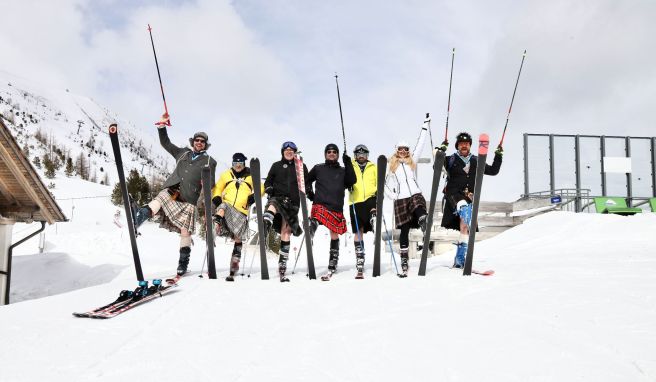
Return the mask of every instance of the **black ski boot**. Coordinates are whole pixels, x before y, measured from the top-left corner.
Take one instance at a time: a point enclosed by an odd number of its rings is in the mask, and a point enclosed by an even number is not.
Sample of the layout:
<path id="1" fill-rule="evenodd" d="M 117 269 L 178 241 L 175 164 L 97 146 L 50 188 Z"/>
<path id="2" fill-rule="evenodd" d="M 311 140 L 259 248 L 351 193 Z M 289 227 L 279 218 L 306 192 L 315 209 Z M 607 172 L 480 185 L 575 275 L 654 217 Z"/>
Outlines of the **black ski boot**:
<path id="1" fill-rule="evenodd" d="M 401 264 L 402 273 L 398 276 L 404 278 L 408 275 L 409 264 L 409 260 L 408 249 L 406 248 L 401 248 L 400 250 Z"/>
<path id="2" fill-rule="evenodd" d="M 189 263 L 191 248 L 187 246 L 185 247 L 181 247 L 180 250 L 180 256 L 177 270 L 177 274 L 180 276 L 184 275 L 187 271 L 187 268 Z"/>
<path id="3" fill-rule="evenodd" d="M 324 281 L 329 281 L 333 275 L 336 271 L 338 263 L 339 251 L 339 239 L 334 239 L 336 240 L 331 240 L 330 247 L 329 256 L 328 272 L 320 278 Z"/>
<path id="4" fill-rule="evenodd" d="M 135 230 L 147 220 L 151 218 L 153 214 L 151 208 L 147 205 L 146 205 L 137 210 L 137 211 L 134 217 L 134 228 Z"/>
<path id="5" fill-rule="evenodd" d="M 230 264 L 230 273 L 228 277 L 226 277 L 226 281 L 234 281 L 234 276 L 239 272 L 241 254 L 242 244 L 240 243 L 235 243 Z"/>
<path id="6" fill-rule="evenodd" d="M 273 225 L 274 215 L 269 211 L 265 211 L 263 215 L 264 231 L 264 237 L 268 239 L 269 233 Z"/>
<path id="7" fill-rule="evenodd" d="M 355 279 L 363 279 L 364 277 L 364 271 L 365 255 L 363 247 L 363 243 L 359 242 L 355 244 L 356 262 L 356 269 L 357 273 L 355 277 Z"/>
<path id="8" fill-rule="evenodd" d="M 420 216 L 418 220 L 418 223 L 421 230 L 423 234 L 425 234 L 428 227 L 426 226 L 427 224 L 427 216 L 425 213 L 424 215 Z"/>
<path id="9" fill-rule="evenodd" d="M 288 282 L 291 280 L 285 276 L 286 270 L 286 265 L 288 257 L 289 256 L 285 253 L 281 251 L 279 257 L 279 263 L 278 261 L 279 271 L 280 281 L 283 282 Z"/>

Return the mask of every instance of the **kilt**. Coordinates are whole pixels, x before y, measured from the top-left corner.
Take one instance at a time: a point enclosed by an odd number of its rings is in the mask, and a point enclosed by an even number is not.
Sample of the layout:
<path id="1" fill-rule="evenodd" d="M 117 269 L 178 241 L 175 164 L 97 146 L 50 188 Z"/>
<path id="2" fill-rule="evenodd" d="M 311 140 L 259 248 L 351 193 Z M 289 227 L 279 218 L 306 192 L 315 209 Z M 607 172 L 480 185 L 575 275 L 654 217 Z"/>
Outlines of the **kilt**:
<path id="1" fill-rule="evenodd" d="M 279 197 L 270 197 L 264 209 L 266 211 L 269 206 L 273 206 L 277 212 L 274 217 L 273 226 L 272 226 L 275 232 L 280 233 L 281 231 L 283 219 L 291 227 L 293 236 L 300 236 L 303 232 L 299 224 L 298 215 L 299 207 L 292 204 L 290 199 L 286 197 Z"/>
<path id="2" fill-rule="evenodd" d="M 170 231 L 180 233 L 181 229 L 185 229 L 192 233 L 195 231 L 195 226 L 196 220 L 195 213 L 196 207 L 190 203 L 173 200 L 167 189 L 163 189 L 154 199 L 161 203 L 161 211 L 163 215 L 160 227 L 167 229 Z"/>
<path id="3" fill-rule="evenodd" d="M 410 222 L 410 228 L 419 228 L 418 222 L 413 217 L 413 211 L 419 207 L 423 207 L 426 211 L 426 201 L 421 193 L 418 193 L 411 196 L 410 198 L 398 199 L 394 201 L 394 210 L 396 226 L 398 229 L 401 225 Z"/>
<path id="4" fill-rule="evenodd" d="M 371 211 L 376 209 L 376 197 L 371 197 L 366 200 L 362 202 L 353 204 L 349 208 L 351 225 L 353 233 L 357 233 L 356 226 L 356 221 L 353 210 L 355 207 L 355 212 L 357 216 L 357 227 L 361 229 L 363 233 L 373 232 L 374 227 L 372 227 L 370 223 L 370 219 L 372 214 Z"/>
<path id="5" fill-rule="evenodd" d="M 344 234 L 347 230 L 346 221 L 342 212 L 338 212 L 332 211 L 328 209 L 322 205 L 314 203 L 311 210 L 311 217 L 315 219 L 331 231 L 337 234 Z"/>
<path id="6" fill-rule="evenodd" d="M 239 238 L 243 241 L 248 240 L 249 232 L 247 215 L 243 214 L 230 204 L 223 202 L 217 208 L 217 210 L 224 209 L 224 218 L 227 226 L 229 230 L 232 234 L 233 238 Z"/>

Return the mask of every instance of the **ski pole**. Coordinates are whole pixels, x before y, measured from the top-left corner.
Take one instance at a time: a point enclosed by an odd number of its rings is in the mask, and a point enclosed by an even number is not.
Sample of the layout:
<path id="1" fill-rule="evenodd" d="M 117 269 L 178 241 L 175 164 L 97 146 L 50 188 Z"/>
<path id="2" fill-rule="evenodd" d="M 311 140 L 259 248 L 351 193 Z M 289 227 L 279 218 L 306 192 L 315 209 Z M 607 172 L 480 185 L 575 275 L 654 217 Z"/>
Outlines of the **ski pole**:
<path id="1" fill-rule="evenodd" d="M 445 138 L 445 142 L 448 138 L 448 127 L 449 121 L 450 107 L 450 103 L 452 86 L 453 68 L 454 64 L 455 48 L 453 48 L 452 53 L 452 58 L 450 76 L 449 88 L 448 99 L 447 114 L 446 119 Z"/>
<path id="2" fill-rule="evenodd" d="M 202 266 L 201 271 L 198 277 L 201 278 L 203 278 L 203 273 L 205 265 L 205 263 L 207 259 L 208 255 L 208 253 L 206 250 L 206 256 L 204 258 Z"/>
<path id="3" fill-rule="evenodd" d="M 165 113 L 168 117 L 168 110 L 165 98 L 163 86 L 159 67 L 155 49 L 154 42 L 152 34 L 152 29 L 149 23 L 148 25 L 148 30 L 150 35 L 151 43 L 154 55 L 158 77 L 162 95 L 165 112 Z M 169 126 L 171 125 L 170 120 L 169 118 L 166 124 Z"/>
<path id="4" fill-rule="evenodd" d="M 338 103 L 339 107 L 341 124 L 343 139 L 344 149 L 345 154 L 346 152 L 346 147 L 345 134 L 343 118 L 341 102 L 338 80 L 338 76 L 339 75 L 335 74 L 336 84 L 337 89 Z"/>
<path id="5" fill-rule="evenodd" d="M 498 146 L 498 147 L 502 147 L 505 136 L 506 130 L 508 125 L 509 119 L 513 104 L 521 73 L 523 65 L 526 55 L 526 49 L 523 54 L 522 59 L 520 66 L 513 93 L 505 124 L 501 140 Z"/>
<path id="6" fill-rule="evenodd" d="M 395 257 L 392 244 L 392 238 L 388 236 L 387 241 L 390 248 L 391 256 L 396 270 L 397 276 L 399 275 L 397 263 L 395 259 Z M 382 217 L 386 233 L 389 232 L 386 224 L 386 220 L 385 219 L 383 214 Z M 392 234 L 393 236 L 393 231 Z"/>
<path id="7" fill-rule="evenodd" d="M 292 274 L 295 274 L 295 269 L 297 265 L 298 260 L 303 246 L 305 238 L 305 235 L 303 235 L 301 244 L 300 245 L 296 255 L 294 267 L 293 266 Z"/>

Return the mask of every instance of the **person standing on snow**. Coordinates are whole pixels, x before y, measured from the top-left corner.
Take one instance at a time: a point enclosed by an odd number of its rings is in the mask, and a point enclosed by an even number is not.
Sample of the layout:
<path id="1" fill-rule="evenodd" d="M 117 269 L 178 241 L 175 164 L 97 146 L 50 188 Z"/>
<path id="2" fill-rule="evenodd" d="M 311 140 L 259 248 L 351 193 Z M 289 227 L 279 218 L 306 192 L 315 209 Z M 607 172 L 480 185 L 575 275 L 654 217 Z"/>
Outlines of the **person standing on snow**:
<path id="1" fill-rule="evenodd" d="M 362 238 L 365 233 L 374 231 L 376 212 L 377 178 L 377 166 L 368 160 L 369 150 L 364 144 L 358 144 L 353 151 L 355 159 L 351 163 L 357 180 L 350 190 L 350 216 L 352 232 L 354 233 L 354 243 L 356 258 L 356 266 L 357 274 L 356 278 L 363 278 L 365 258 L 364 243 Z"/>
<path id="2" fill-rule="evenodd" d="M 469 231 L 471 220 L 473 195 L 477 163 L 477 157 L 471 153 L 472 137 L 466 131 L 457 135 L 455 147 L 457 151 L 447 158 L 444 165 L 447 175 L 447 182 L 444 190 L 442 227 L 449 229 L 460 230 L 460 235 L 453 267 L 458 269 L 464 267 L 468 244 Z M 492 166 L 485 164 L 484 174 L 493 176 L 499 173 L 502 162 L 503 149 L 500 145 L 496 150 Z M 446 151 L 448 142 L 444 141 L 438 150 Z"/>
<path id="3" fill-rule="evenodd" d="M 242 248 L 242 242 L 249 237 L 248 216 L 249 207 L 254 203 L 254 188 L 249 166 L 246 167 L 246 156 L 241 153 L 235 153 L 232 158 L 232 167 L 222 173 L 213 189 L 212 201 L 216 209 L 214 220 L 217 224 L 217 236 L 231 237 L 234 241 L 234 245 L 231 258 L 229 275 L 225 281 L 234 281 L 234 275 L 238 272 Z"/>
<path id="4" fill-rule="evenodd" d="M 294 142 L 289 141 L 282 143 L 281 152 L 282 157 L 280 161 L 273 163 L 264 182 L 265 192 L 268 196 L 268 200 L 263 217 L 265 229 L 265 238 L 272 228 L 281 235 L 279 259 L 279 274 L 281 283 L 290 281 L 285 275 L 286 271 L 286 265 L 289 255 L 291 235 L 300 236 L 303 232 L 299 225 L 298 216 L 300 205 L 299 190 L 296 173 L 294 157 L 298 149 Z M 312 199 L 312 189 L 306 181 L 305 185 L 307 198 Z M 308 172 L 307 167 L 303 164 L 303 175 L 307 180 Z"/>
<path id="5" fill-rule="evenodd" d="M 337 145 L 330 143 L 324 149 L 325 162 L 314 166 L 309 172 L 306 184 L 310 187 L 315 182 L 315 191 L 312 199 L 313 203 L 311 211 L 311 233 L 313 237 L 319 224 L 329 229 L 331 238 L 329 256 L 328 273 L 321 278 L 327 282 L 336 271 L 339 254 L 339 236 L 347 231 L 346 222 L 343 213 L 343 208 L 346 189 L 351 187 L 356 181 L 350 157 L 344 152 L 342 159 L 345 167 L 340 166 L 338 161 L 339 151 Z"/>
<path id="6" fill-rule="evenodd" d="M 402 272 L 401 277 L 407 277 L 409 265 L 409 229 L 414 228 L 420 228 L 425 234 L 426 228 L 427 209 L 425 199 L 422 194 L 416 179 L 416 167 L 428 130 L 430 118 L 425 118 L 414 153 L 411 153 L 409 145 L 406 141 L 399 141 L 396 146 L 396 150 L 389 160 L 389 170 L 385 182 L 385 190 L 386 196 L 394 200 L 394 210 L 396 225 L 401 231 L 399 241 Z"/>
<path id="7" fill-rule="evenodd" d="M 201 191 L 201 172 L 204 167 L 210 167 L 211 184 L 214 184 L 215 172 L 217 162 L 208 155 L 206 151 L 209 147 L 208 135 L 204 132 L 197 132 L 189 140 L 190 147 L 179 147 L 171 143 L 167 133 L 166 127 L 169 123 L 169 115 L 165 113 L 157 124 L 160 142 L 163 148 L 176 159 L 176 167 L 168 179 L 164 182 L 162 191 L 150 202 L 138 210 L 134 218 L 135 222 L 135 229 L 159 212 L 163 212 L 161 227 L 180 234 L 180 245 L 177 272 L 180 276 L 187 272 L 192 242 L 191 236 L 195 229 L 195 210 Z"/>

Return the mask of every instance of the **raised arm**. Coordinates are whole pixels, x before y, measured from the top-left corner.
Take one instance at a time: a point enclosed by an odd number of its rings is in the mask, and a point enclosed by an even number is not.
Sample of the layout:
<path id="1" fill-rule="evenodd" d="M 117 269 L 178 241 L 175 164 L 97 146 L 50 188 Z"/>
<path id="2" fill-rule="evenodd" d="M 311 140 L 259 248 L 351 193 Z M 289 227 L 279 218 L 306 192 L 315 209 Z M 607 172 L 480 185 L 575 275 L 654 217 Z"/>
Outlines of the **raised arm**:
<path id="1" fill-rule="evenodd" d="M 413 153 L 412 158 L 415 163 L 417 163 L 420 157 L 425 141 L 429 126 L 430 121 L 430 117 L 428 117 L 424 120 L 417 143 L 414 149 L 413 148 Z"/>

